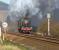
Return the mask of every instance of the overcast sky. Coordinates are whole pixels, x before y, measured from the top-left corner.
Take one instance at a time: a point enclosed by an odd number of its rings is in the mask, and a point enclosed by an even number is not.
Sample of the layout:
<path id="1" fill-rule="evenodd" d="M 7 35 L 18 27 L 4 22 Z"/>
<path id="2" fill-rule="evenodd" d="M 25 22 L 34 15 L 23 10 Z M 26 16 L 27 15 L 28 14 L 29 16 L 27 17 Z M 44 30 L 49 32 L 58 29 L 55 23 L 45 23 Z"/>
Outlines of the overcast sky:
<path id="1" fill-rule="evenodd" d="M 56 8 L 59 8 L 59 0 L 55 0 L 55 2 L 56 4 L 55 3 Z M 0 0 L 1 1 L 2 1 L 9 4 L 10 0 Z"/>
<path id="2" fill-rule="evenodd" d="M 2 1 L 9 4 L 10 0 L 0 0 L 1 1 Z"/>

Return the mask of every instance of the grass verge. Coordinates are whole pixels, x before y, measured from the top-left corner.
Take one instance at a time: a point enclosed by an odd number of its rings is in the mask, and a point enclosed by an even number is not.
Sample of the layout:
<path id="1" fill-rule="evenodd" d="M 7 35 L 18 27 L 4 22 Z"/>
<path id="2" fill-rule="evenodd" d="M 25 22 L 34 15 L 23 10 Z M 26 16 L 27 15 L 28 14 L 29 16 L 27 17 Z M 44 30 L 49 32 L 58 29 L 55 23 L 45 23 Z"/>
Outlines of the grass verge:
<path id="1" fill-rule="evenodd" d="M 30 50 L 30 49 L 26 47 L 19 44 L 16 44 L 7 40 L 6 40 L 2 42 L 4 43 L 2 45 L 0 42 L 0 50 Z"/>

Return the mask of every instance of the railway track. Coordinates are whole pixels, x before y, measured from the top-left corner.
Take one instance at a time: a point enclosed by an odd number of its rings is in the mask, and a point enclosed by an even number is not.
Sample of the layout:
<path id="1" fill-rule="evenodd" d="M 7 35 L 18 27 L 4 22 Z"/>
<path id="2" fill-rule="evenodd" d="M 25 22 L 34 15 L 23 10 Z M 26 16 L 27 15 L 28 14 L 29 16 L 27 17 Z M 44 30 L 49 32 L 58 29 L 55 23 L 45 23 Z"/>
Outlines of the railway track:
<path id="1" fill-rule="evenodd" d="M 16 34 L 11 33 L 11 35 L 15 35 L 19 37 L 19 36 L 22 37 L 34 39 L 39 40 L 46 41 L 47 42 L 59 44 L 59 40 L 55 38 L 48 37 L 44 37 L 34 34 L 29 34 L 17 33 L 18 34 L 14 33 Z M 10 33 L 9 32 L 9 34 L 10 34 Z"/>
<path id="2" fill-rule="evenodd" d="M 9 35 L 9 33 L 5 36 L 7 36 L 7 39 L 11 41 L 25 46 L 31 48 L 33 48 L 33 50 L 59 50 L 59 43 L 56 42 L 56 39 L 55 41 L 51 41 L 51 38 L 49 41 L 49 38 L 44 38 L 43 40 L 43 37 L 38 37 L 37 35 L 29 34 L 30 35 L 26 34 L 21 34 L 17 33 L 17 34 L 10 33 Z"/>

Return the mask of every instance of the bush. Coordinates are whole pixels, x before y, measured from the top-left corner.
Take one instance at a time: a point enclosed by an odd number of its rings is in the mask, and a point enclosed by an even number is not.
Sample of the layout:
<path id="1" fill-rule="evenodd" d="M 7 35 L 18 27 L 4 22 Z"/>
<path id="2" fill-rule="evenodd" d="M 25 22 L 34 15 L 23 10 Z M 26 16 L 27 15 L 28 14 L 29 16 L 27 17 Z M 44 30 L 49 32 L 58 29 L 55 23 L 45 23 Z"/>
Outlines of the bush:
<path id="1" fill-rule="evenodd" d="M 50 32 L 52 36 L 59 37 L 59 23 L 55 21 L 51 20 L 50 23 Z M 38 32 L 43 33 L 48 33 L 48 24 L 47 20 L 43 22 L 42 23 L 39 27 L 38 25 Z"/>

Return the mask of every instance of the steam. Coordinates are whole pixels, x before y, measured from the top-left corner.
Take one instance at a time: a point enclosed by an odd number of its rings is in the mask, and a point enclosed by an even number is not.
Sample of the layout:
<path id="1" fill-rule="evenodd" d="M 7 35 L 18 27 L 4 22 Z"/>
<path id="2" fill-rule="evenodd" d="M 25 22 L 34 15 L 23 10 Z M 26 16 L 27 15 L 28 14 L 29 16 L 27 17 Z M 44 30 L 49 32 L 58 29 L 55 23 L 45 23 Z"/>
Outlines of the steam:
<path id="1" fill-rule="evenodd" d="M 21 17 L 26 17 L 24 16 L 32 17 L 32 26 L 38 26 L 39 22 L 41 22 L 42 17 L 44 17 L 47 13 L 48 9 L 49 11 L 48 6 L 49 8 L 48 4 L 48 0 L 11 0 L 10 5 L 9 9 L 10 7 L 9 16 L 7 20 L 10 26 L 9 29 L 14 32 L 16 31 L 17 33 L 16 28 L 17 30 L 17 23 L 16 25 L 17 20 Z M 53 3 L 51 2 L 50 6 L 51 4 L 50 8 L 52 6 L 54 6 L 54 1 Z M 9 20 L 10 20 L 10 21 L 9 22 Z M 51 0 L 51 1 L 52 1 L 52 0 Z"/>
<path id="2" fill-rule="evenodd" d="M 42 18 L 42 13 L 40 11 L 40 4 L 39 0 L 33 0 L 35 1 L 31 0 L 12 0 L 14 1 L 11 0 L 12 2 L 10 6 L 10 15 L 13 16 L 13 15 L 17 17 L 23 17 L 27 15 L 30 17 L 34 16 L 38 16 Z"/>

